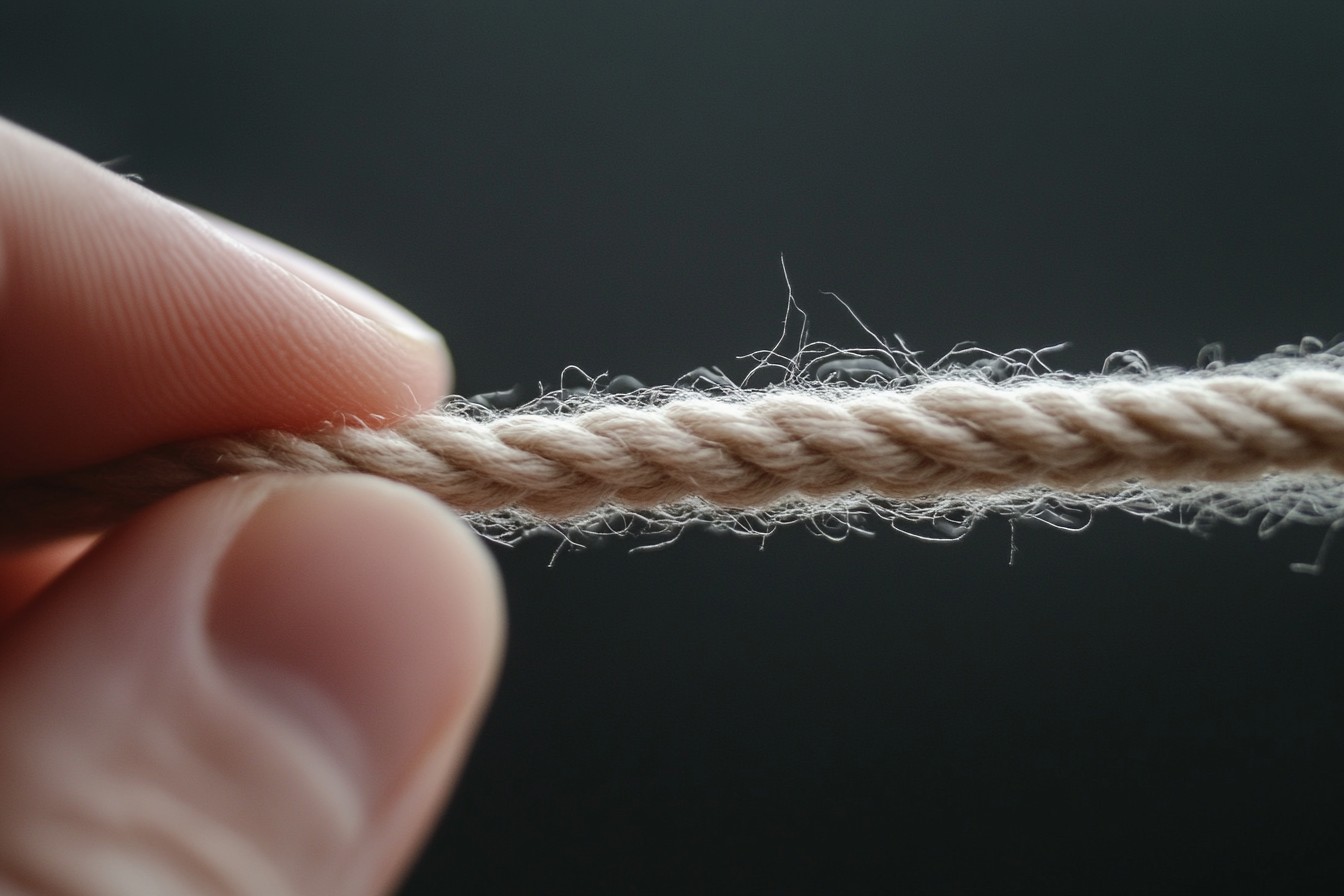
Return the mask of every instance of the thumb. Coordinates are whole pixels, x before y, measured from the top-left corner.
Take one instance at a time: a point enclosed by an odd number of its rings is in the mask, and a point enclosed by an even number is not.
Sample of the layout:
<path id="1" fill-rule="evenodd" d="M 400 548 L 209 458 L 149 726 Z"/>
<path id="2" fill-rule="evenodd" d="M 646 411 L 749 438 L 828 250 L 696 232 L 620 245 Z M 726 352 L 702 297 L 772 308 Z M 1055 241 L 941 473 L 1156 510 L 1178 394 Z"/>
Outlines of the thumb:
<path id="1" fill-rule="evenodd" d="M 395 885 L 464 759 L 496 673 L 504 626 L 494 565 L 469 531 L 436 502 L 401 486 L 362 477 L 260 477 L 217 482 L 172 498 L 111 534 L 0 632 L 0 892 L 153 896 L 157 894 L 380 894 Z"/>

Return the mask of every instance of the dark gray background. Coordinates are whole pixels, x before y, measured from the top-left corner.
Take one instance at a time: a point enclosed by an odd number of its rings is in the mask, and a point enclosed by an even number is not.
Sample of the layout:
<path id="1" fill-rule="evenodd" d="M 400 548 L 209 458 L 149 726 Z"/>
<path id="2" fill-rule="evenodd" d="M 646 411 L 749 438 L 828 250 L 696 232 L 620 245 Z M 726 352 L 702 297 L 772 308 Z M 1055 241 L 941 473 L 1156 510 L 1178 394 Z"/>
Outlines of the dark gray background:
<path id="1" fill-rule="evenodd" d="M 1189 364 L 1204 341 L 1223 340 L 1236 358 L 1344 329 L 1344 3 L 711 2 L 707 3 L 8 2 L 0 8 L 0 113 L 176 197 L 223 214 L 345 268 L 403 302 L 449 336 L 465 393 L 555 378 L 567 363 L 662 383 L 701 363 L 741 372 L 736 356 L 774 343 L 784 303 L 780 253 L 820 335 L 848 343 L 863 336 L 819 291 L 838 291 L 871 326 L 936 354 L 967 338 L 998 350 L 1071 341 L 1058 366 L 1093 371 L 1110 351 L 1136 347 L 1158 363 Z M 1013 567 L 1006 522 L 990 521 L 959 546 L 927 546 L 886 532 L 837 545 L 791 530 L 759 544 L 695 533 L 667 551 L 632 555 L 618 542 L 549 562 L 552 542 L 502 551 L 513 631 L 501 690 L 455 800 L 403 892 L 959 892 L 1306 891 L 1344 884 L 1344 554 L 1319 578 L 1289 574 L 1288 562 L 1313 559 L 1321 533 L 1302 530 L 1261 544 L 1251 531 L 1224 527 L 1209 540 L 1106 515 L 1081 536 L 1019 526 Z"/>

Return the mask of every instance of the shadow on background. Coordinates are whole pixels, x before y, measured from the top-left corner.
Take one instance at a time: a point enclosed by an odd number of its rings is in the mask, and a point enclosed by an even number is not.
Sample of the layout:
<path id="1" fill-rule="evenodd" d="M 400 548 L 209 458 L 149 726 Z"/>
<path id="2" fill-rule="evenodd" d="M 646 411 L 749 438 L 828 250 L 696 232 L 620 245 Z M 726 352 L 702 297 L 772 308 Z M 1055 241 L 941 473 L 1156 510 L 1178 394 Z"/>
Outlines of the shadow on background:
<path id="1" fill-rule="evenodd" d="M 1344 6 L 1334 3 L 370 3 L 9 3 L 0 14 L 0 113 L 171 194 L 289 242 L 374 284 L 447 333 L 466 394 L 556 378 L 566 364 L 663 383 L 702 363 L 742 372 L 737 356 L 773 344 L 784 302 L 780 252 L 821 336 L 842 343 L 864 337 L 819 291 L 839 292 L 873 328 L 936 354 L 967 338 L 996 350 L 1072 341 L 1058 366 L 1094 371 L 1111 350 L 1138 348 L 1159 364 L 1190 364 L 1204 341 L 1223 340 L 1235 358 L 1344 329 Z M 1228 527 L 1208 539 L 1106 516 L 1081 536 L 1018 527 L 1018 562 L 1009 567 L 1009 526 L 991 521 L 958 546 L 926 546 L 885 532 L 837 545 L 790 530 L 764 545 L 695 533 L 665 551 L 631 555 L 620 542 L 550 561 L 553 542 L 497 551 L 509 586 L 512 635 L 502 687 L 456 799 L 402 892 L 755 892 L 1315 890 L 1344 884 L 1344 663 L 1343 554 L 1317 579 L 1288 573 L 1288 562 L 1314 558 L 1320 532 L 1296 532 L 1267 543 Z"/>

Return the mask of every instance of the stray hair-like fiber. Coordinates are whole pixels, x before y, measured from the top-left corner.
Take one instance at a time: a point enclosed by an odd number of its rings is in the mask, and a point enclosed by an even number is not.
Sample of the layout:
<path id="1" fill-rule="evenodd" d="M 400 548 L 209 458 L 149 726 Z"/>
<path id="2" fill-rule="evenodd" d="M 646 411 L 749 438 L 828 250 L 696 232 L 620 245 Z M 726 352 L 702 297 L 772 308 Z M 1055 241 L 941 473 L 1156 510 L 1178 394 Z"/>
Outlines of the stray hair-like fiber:
<path id="1" fill-rule="evenodd" d="M 998 353 L 964 342 L 928 364 L 898 336 L 885 341 L 855 317 L 872 342 L 868 348 L 847 349 L 813 339 L 789 284 L 784 326 L 773 348 L 743 356 L 755 365 L 737 382 L 717 368 L 698 368 L 670 385 L 647 387 L 628 376 L 589 376 L 569 367 L 560 387 L 527 401 L 523 389 L 448 399 L 437 409 L 377 426 L 346 419 L 306 433 L 265 430 L 164 445 L 94 466 L 11 482 L 0 488 L 0 544 L 15 546 L 70 534 L 99 532 L 170 494 L 212 478 L 259 472 L 374 474 L 420 488 L 459 512 L 485 537 L 508 544 L 544 533 L 560 536 L 560 549 L 616 536 L 635 540 L 637 550 L 670 544 L 691 526 L 757 538 L 797 523 L 833 540 L 885 525 L 920 539 L 954 542 L 991 514 L 1068 530 L 1085 529 L 1097 511 L 1112 509 L 1201 533 L 1220 522 L 1255 523 L 1263 537 L 1294 523 L 1328 526 L 1317 562 L 1292 565 L 1298 571 L 1319 573 L 1326 546 L 1344 522 L 1344 347 L 1308 337 L 1243 364 L 1226 363 L 1218 346 L 1205 346 L 1194 369 L 1153 368 L 1138 351 L 1114 352 L 1098 373 L 1074 374 L 1052 369 L 1045 357 L 1063 346 Z"/>

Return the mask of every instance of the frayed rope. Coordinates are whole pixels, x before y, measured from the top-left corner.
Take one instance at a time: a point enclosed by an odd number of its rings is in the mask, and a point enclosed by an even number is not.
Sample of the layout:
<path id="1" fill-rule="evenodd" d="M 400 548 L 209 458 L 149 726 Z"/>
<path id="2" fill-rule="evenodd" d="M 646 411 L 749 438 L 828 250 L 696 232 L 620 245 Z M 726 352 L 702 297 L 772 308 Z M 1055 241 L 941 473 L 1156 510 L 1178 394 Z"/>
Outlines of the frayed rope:
<path id="1" fill-rule="evenodd" d="M 933 537 L 959 537 L 977 519 L 995 511 L 1075 528 L 1078 513 L 1112 506 L 1197 529 L 1217 520 L 1261 520 L 1262 532 L 1286 521 L 1337 525 L 1344 519 L 1344 348 L 1309 339 L 1246 364 L 1226 365 L 1206 350 L 1199 371 L 1152 370 L 1137 352 L 1113 354 L 1103 375 L 1070 375 L 1046 369 L 1037 352 L 999 355 L 961 347 L 927 368 L 902 346 L 865 354 L 806 345 L 790 358 L 760 352 L 756 372 L 774 367 L 783 378 L 764 388 L 747 388 L 703 368 L 669 387 L 631 388 L 628 377 L 555 392 L 517 406 L 517 391 L 449 400 L 438 409 L 383 428 L 344 424 L 309 433 L 261 431 L 162 446 L 97 466 L 13 482 L 0 491 L 0 544 L 17 545 L 69 534 L 101 531 L 174 492 L 210 479 L 253 472 L 365 472 L 412 485 L 444 501 L 489 537 L 511 541 L 538 529 L 568 533 L 621 533 L 639 527 L 674 534 L 693 522 L 753 534 L 799 520 L 848 531 L 863 515 L 933 525 Z"/>

